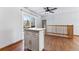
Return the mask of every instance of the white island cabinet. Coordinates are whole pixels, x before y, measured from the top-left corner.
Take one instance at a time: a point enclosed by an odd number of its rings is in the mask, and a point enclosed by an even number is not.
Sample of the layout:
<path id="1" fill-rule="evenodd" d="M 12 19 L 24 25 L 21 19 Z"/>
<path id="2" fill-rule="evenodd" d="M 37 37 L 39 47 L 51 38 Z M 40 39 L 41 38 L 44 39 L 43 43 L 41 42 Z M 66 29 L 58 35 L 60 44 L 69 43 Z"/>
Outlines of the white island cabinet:
<path id="1" fill-rule="evenodd" d="M 25 29 L 24 32 L 24 40 L 25 46 L 24 44 L 25 48 L 26 49 L 31 49 L 33 51 L 40 51 L 44 49 L 44 30 L 46 29 L 42 28 L 28 28 L 30 29 Z"/>

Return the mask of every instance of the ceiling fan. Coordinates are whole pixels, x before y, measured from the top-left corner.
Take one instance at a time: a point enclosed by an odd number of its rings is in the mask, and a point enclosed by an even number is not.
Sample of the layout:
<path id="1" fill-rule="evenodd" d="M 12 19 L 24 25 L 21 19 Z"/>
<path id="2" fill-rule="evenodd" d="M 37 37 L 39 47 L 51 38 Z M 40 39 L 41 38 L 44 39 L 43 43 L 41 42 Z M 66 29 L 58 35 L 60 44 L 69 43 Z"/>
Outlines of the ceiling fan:
<path id="1" fill-rule="evenodd" d="M 45 12 L 55 13 L 52 11 L 58 9 L 56 8 L 48 7 L 44 7 Z"/>

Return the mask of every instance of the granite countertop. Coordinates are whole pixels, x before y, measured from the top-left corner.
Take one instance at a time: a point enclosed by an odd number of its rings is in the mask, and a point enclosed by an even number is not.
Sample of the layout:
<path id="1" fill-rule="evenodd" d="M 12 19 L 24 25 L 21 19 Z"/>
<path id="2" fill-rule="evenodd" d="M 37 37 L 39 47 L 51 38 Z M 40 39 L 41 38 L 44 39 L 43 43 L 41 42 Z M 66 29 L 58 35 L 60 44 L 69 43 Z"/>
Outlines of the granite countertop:
<path id="1" fill-rule="evenodd" d="M 24 30 L 29 30 L 40 31 L 45 30 L 45 28 L 29 28 Z"/>

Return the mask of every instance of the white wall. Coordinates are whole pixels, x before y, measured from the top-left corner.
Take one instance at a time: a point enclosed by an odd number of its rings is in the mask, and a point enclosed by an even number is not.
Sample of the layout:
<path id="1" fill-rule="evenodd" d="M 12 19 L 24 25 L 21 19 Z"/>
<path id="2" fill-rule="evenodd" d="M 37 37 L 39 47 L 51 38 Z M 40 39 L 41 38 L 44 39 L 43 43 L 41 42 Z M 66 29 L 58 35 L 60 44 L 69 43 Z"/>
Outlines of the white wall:
<path id="1" fill-rule="evenodd" d="M 35 27 L 40 28 L 42 27 L 42 24 L 41 17 L 38 18 L 37 16 L 35 22 Z"/>
<path id="2" fill-rule="evenodd" d="M 22 30 L 23 32 L 22 27 L 22 22 L 21 15 L 20 8 L 16 7 L 0 7 L 0 48 L 6 46 L 15 42 L 24 38 L 22 36 Z"/>
<path id="3" fill-rule="evenodd" d="M 35 27 L 40 28 L 42 27 L 41 16 L 30 11 L 28 9 L 22 8 L 23 12 L 22 10 L 22 15 L 31 16 L 35 18 Z"/>
<path id="4" fill-rule="evenodd" d="M 45 17 L 45 19 L 47 19 L 47 23 L 48 25 L 69 25 L 69 24 L 73 24 L 74 25 L 74 33 L 75 35 L 79 35 L 79 10 L 76 10 L 75 8 L 72 8 L 73 9 L 73 11 L 71 10 L 69 11 L 67 10 L 67 12 L 58 13 L 58 14 L 52 14 Z M 79 9 L 79 8 L 78 9 Z M 75 10 L 74 9 L 75 9 Z M 62 11 L 62 10 L 61 11 Z"/>

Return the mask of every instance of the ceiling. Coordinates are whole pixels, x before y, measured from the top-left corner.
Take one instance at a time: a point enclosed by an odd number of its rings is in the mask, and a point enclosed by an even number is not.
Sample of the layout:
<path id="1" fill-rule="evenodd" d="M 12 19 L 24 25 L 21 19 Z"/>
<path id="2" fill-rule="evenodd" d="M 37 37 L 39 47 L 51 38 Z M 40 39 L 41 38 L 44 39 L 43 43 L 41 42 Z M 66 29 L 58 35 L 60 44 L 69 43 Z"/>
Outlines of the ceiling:
<path id="1" fill-rule="evenodd" d="M 55 13 L 47 13 L 49 14 L 47 15 L 52 14 L 50 15 L 55 14 L 67 12 L 70 12 L 79 11 L 79 7 L 56 7 L 59 9 L 52 11 Z M 43 16 L 44 15 L 46 15 L 45 11 L 43 7 L 27 7 L 27 8 L 36 13 Z M 52 6 L 52 8 L 53 8 L 53 7 Z"/>

